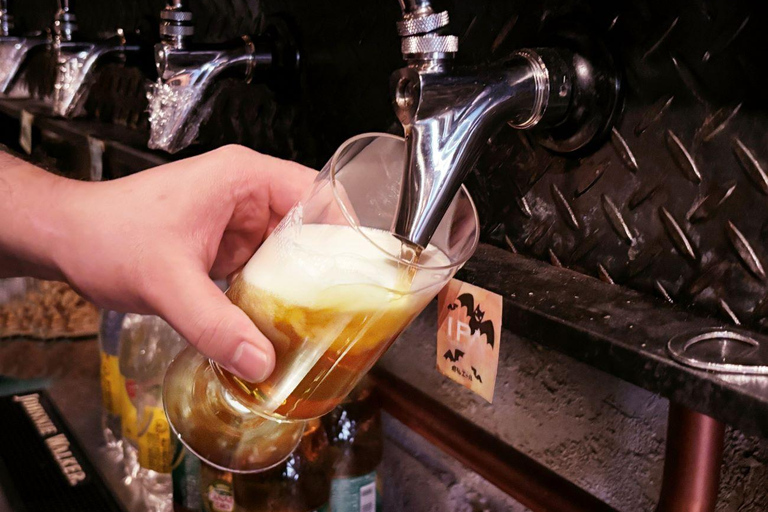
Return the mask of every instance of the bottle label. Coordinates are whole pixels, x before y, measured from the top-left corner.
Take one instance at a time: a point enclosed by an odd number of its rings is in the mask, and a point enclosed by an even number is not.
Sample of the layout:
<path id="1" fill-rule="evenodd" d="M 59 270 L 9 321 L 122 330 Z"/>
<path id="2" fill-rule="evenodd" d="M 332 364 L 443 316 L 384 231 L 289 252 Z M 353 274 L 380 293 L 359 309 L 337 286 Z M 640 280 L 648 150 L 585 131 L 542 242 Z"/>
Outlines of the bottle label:
<path id="1" fill-rule="evenodd" d="M 102 397 L 104 409 L 110 414 L 117 415 L 121 414 L 121 399 L 122 393 L 120 389 L 122 385 L 119 369 L 118 357 L 101 351 L 101 379 Z"/>
<path id="2" fill-rule="evenodd" d="M 476 393 L 489 402 L 493 400 L 498 364 L 500 343 L 503 299 L 500 295 L 467 283 L 454 279 L 438 294 L 437 368 L 439 372 Z"/>
<path id="3" fill-rule="evenodd" d="M 221 480 L 216 480 L 208 486 L 206 494 L 206 507 L 209 512 L 233 512 L 235 504 L 231 483 Z"/>
<path id="4" fill-rule="evenodd" d="M 135 407 L 131 401 L 128 391 L 129 386 L 135 390 L 135 382 L 131 379 L 125 379 L 121 374 L 118 388 L 121 393 L 120 401 L 121 407 L 121 425 L 123 437 L 135 444 L 138 438 L 137 425 L 137 412 Z"/>
<path id="5" fill-rule="evenodd" d="M 201 510 L 202 502 L 200 494 L 200 460 L 195 456 L 184 449 L 182 443 L 176 443 L 174 463 L 172 470 L 173 498 L 174 504 L 179 505 L 188 510 L 193 510 L 197 511 Z"/>
<path id="6" fill-rule="evenodd" d="M 170 429 L 166 416 L 162 407 L 154 406 L 145 406 L 144 411 L 144 419 L 142 423 L 148 426 L 140 434 L 138 438 L 138 454 L 139 464 L 144 468 L 161 473 L 170 473 L 173 454 Z"/>
<path id="7" fill-rule="evenodd" d="M 357 477 L 338 477 L 333 479 L 331 489 L 331 512 L 375 512 L 377 509 L 377 474 L 374 470 L 373 472 Z"/>

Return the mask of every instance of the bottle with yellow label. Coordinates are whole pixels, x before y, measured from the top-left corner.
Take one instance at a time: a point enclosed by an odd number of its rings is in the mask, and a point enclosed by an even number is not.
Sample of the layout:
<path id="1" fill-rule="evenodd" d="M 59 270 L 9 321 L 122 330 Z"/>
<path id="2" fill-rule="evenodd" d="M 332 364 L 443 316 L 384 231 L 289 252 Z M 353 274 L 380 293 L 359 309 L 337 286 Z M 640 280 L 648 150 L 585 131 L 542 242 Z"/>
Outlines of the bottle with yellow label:
<path id="1" fill-rule="evenodd" d="M 102 427 L 108 453 L 118 463 L 123 457 L 121 418 L 122 412 L 122 389 L 123 384 L 120 372 L 118 359 L 119 353 L 120 333 L 124 314 L 104 309 L 100 314 L 100 320 L 98 336 L 100 352 L 100 370 L 102 394 Z"/>
<path id="2" fill-rule="evenodd" d="M 125 318 L 121 335 L 120 369 L 124 379 L 122 434 L 126 443 L 126 461 L 131 466 L 126 466 L 127 478 L 139 481 L 145 510 L 149 512 L 170 512 L 172 508 L 171 498 L 172 492 L 171 471 L 175 447 L 175 443 L 162 406 L 162 383 L 164 374 L 173 357 L 185 346 L 185 341 L 159 317 L 128 314 Z"/>
<path id="3" fill-rule="evenodd" d="M 330 506 L 330 512 L 381 512 L 382 484 L 381 476 L 377 470 L 382 458 L 383 440 L 380 408 L 376 400 L 370 381 L 366 377 L 347 397 L 336 409 L 322 418 L 323 424 L 329 440 L 333 463 Z"/>

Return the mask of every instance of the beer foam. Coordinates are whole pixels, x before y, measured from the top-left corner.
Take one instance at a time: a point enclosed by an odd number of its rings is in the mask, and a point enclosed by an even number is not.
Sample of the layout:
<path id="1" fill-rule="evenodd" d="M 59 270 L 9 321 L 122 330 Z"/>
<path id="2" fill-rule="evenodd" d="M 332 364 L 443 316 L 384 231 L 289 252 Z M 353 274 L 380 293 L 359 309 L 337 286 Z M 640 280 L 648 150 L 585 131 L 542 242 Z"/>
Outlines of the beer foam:
<path id="1" fill-rule="evenodd" d="M 401 242 L 388 232 L 370 228 L 361 228 L 368 239 L 348 225 L 306 224 L 298 226 L 287 226 L 267 239 L 244 268 L 241 278 L 251 285 L 294 304 L 310 306 L 340 300 L 346 303 L 345 297 L 356 302 L 345 304 L 345 309 L 369 308 L 391 300 L 398 287 L 400 272 L 396 259 L 386 256 L 399 254 Z M 435 287 L 446 283 L 450 270 L 419 270 L 414 277 L 411 289 L 417 291 L 416 295 L 437 293 Z M 420 263 L 431 267 L 446 266 L 450 264 L 448 257 L 439 249 L 431 245 L 422 252 Z M 363 285 L 367 289 L 361 290 L 358 285 Z"/>

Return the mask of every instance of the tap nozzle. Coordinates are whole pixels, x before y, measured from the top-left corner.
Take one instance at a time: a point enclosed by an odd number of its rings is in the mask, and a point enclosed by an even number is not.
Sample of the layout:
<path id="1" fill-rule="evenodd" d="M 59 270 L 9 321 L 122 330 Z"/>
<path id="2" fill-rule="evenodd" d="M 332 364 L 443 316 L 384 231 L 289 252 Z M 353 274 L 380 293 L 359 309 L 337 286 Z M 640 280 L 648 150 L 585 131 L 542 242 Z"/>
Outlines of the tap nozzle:
<path id="1" fill-rule="evenodd" d="M 519 50 L 504 62 L 494 66 L 454 69 L 449 60 L 458 49 L 458 41 L 452 36 L 441 36 L 429 33 L 405 36 L 402 41 L 403 55 L 408 65 L 392 74 L 393 107 L 403 127 L 406 143 L 406 158 L 397 214 L 392 229 L 395 236 L 421 247 L 426 247 L 463 181 L 477 161 L 490 136 L 503 124 L 519 129 L 539 128 L 537 137 L 542 144 L 558 151 L 578 150 L 606 133 L 618 111 L 618 78 L 611 67 L 597 67 L 594 60 L 568 48 L 542 48 Z M 410 1 L 425 17 L 433 14 L 427 2 Z"/>

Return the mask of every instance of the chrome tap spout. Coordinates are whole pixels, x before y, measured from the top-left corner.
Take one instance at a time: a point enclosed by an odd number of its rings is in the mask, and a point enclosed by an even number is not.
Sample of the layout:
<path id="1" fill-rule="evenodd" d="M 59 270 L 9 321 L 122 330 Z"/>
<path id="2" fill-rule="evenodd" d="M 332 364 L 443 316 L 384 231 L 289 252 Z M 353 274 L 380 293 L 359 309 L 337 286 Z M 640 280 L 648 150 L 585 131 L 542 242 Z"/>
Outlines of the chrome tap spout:
<path id="1" fill-rule="evenodd" d="M 51 42 L 50 38 L 42 36 L 26 37 L 0 36 L 0 94 L 5 95 L 10 94 L 18 78 L 19 73 L 28 57 L 30 57 L 36 50 L 45 48 Z"/>
<path id="2" fill-rule="evenodd" d="M 618 79 L 611 69 L 596 69 L 593 60 L 569 48 L 543 48 L 519 50 L 503 62 L 487 68 L 457 68 L 452 65 L 453 56 L 458 50 L 458 38 L 435 33 L 448 24 L 448 12 L 434 13 L 428 1 L 413 0 L 401 3 L 404 14 L 397 27 L 402 39 L 402 52 L 409 65 L 393 73 L 391 82 L 394 110 L 403 126 L 407 147 L 398 213 L 392 231 L 402 239 L 421 247 L 426 246 L 463 181 L 477 161 L 489 138 L 504 122 L 516 129 L 535 129 L 541 143 L 557 151 L 578 150 L 606 133 L 618 109 Z"/>
<path id="3" fill-rule="evenodd" d="M 246 81 L 250 80 L 257 68 L 270 66 L 272 62 L 272 52 L 260 43 L 256 44 L 248 37 L 243 37 L 241 41 L 216 48 L 211 46 L 195 49 L 177 48 L 174 44 L 160 43 L 155 46 L 155 61 L 159 77 L 158 81 L 149 97 L 150 122 L 151 128 L 149 147 L 173 153 L 189 145 L 196 137 L 201 123 L 208 114 L 201 109 L 202 98 L 216 78 L 226 72 L 241 77 Z"/>
<path id="4" fill-rule="evenodd" d="M 27 58 L 35 49 L 46 46 L 50 41 L 49 37 L 39 36 L 12 36 L 14 26 L 13 17 L 8 10 L 8 0 L 0 0 L 0 94 L 5 95 L 9 94 L 16 81 L 19 72 Z"/>
<path id="5" fill-rule="evenodd" d="M 104 40 L 95 42 L 77 41 L 76 34 L 78 29 L 77 18 L 71 9 L 69 0 L 59 0 L 59 9 L 56 14 L 53 27 L 53 52 L 56 64 L 56 75 L 53 94 L 53 112 L 60 116 L 69 118 L 77 115 L 81 112 L 85 97 L 94 79 L 94 72 L 100 63 L 110 58 L 124 61 L 127 52 L 136 52 L 140 49 L 138 45 L 128 44 L 123 30 L 118 28 L 114 36 Z"/>
<path id="6" fill-rule="evenodd" d="M 100 63 L 112 58 L 124 61 L 127 52 L 136 52 L 140 50 L 139 46 L 127 44 L 122 30 L 118 30 L 116 35 L 106 40 L 97 42 L 77 42 L 68 37 L 54 37 L 53 49 L 57 68 L 53 96 L 53 110 L 55 114 L 64 117 L 73 117 L 79 114 L 82 108 L 85 97 L 93 81 L 96 69 Z"/>
<path id="7" fill-rule="evenodd" d="M 219 45 L 195 45 L 190 42 L 194 31 L 192 12 L 187 11 L 184 0 L 168 0 L 167 5 L 162 11 L 160 28 L 161 42 L 155 46 L 155 62 L 159 78 L 149 95 L 150 131 L 149 147 L 174 153 L 190 145 L 197 136 L 201 124 L 209 114 L 203 99 L 213 83 L 223 74 L 239 77 L 246 81 L 265 71 L 281 73 L 298 65 L 298 54 L 286 35 L 277 26 L 274 31 L 268 30 L 258 38 L 243 37 L 233 42 Z"/>

